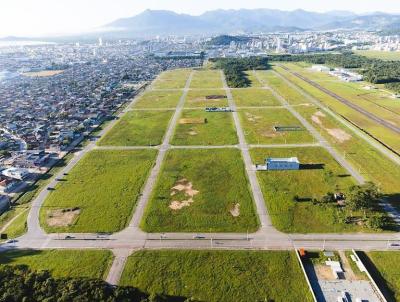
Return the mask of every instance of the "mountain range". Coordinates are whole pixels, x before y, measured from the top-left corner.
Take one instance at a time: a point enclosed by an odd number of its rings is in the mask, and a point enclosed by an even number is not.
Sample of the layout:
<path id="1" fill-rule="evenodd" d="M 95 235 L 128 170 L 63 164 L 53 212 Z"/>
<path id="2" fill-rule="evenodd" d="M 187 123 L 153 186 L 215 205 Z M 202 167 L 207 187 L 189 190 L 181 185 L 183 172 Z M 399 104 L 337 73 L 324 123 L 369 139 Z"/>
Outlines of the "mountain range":
<path id="1" fill-rule="evenodd" d="M 197 16 L 176 13 L 171 11 L 159 10 L 147 10 L 133 17 L 119 19 L 103 27 L 110 31 L 109 35 L 120 36 L 118 37 L 129 36 L 180 35 L 234 34 L 279 31 L 329 30 L 342 29 L 387 30 L 400 29 L 400 15 L 389 14 L 377 12 L 364 15 L 359 15 L 345 11 L 334 11 L 323 13 L 312 12 L 301 10 L 287 11 L 267 9 L 243 9 L 239 10 L 219 10 L 209 11 Z"/>

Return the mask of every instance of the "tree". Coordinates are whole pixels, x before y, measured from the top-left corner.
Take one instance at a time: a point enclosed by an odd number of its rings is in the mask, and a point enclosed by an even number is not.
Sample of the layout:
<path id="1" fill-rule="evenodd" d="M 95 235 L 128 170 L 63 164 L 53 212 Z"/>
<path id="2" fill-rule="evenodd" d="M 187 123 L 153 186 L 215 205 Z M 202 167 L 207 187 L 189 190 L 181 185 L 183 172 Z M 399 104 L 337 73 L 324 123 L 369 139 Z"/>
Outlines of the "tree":
<path id="1" fill-rule="evenodd" d="M 350 191 L 346 199 L 346 205 L 352 210 L 363 210 L 372 209 L 377 202 L 382 198 L 382 194 L 380 193 L 379 189 L 373 182 L 368 182 L 363 185 L 359 186 L 354 186 L 350 188 Z"/>
<path id="2" fill-rule="evenodd" d="M 377 230 L 382 229 L 383 229 L 387 226 L 388 220 L 387 222 L 387 217 L 382 214 L 376 214 L 376 215 L 369 217 L 366 223 L 367 226 L 371 229 Z"/>

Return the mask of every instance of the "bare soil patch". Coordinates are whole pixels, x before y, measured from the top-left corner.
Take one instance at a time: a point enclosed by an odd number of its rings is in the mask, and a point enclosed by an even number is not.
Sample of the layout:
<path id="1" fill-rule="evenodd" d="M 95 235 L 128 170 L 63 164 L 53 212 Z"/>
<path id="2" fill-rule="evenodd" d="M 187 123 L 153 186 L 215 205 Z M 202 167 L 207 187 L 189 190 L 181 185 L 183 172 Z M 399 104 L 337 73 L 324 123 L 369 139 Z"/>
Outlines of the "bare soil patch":
<path id="1" fill-rule="evenodd" d="M 331 267 L 326 265 L 320 264 L 316 264 L 315 266 L 314 264 L 315 271 L 318 277 L 318 279 L 327 280 L 336 280 L 333 274 Z"/>
<path id="2" fill-rule="evenodd" d="M 185 200 L 172 200 L 169 206 L 172 210 L 179 210 L 185 207 L 190 206 L 190 204 L 194 202 L 194 201 L 193 197 L 199 193 L 200 192 L 194 189 L 193 188 L 193 184 L 190 182 L 185 178 L 182 179 L 176 182 L 175 186 L 171 188 L 171 193 L 169 195 L 174 196 L 182 192 L 184 193 Z"/>
<path id="3" fill-rule="evenodd" d="M 192 129 L 187 133 L 191 136 L 196 136 L 198 133 L 194 130 Z"/>
<path id="4" fill-rule="evenodd" d="M 257 120 L 261 119 L 261 117 L 256 115 L 254 115 L 248 112 L 245 112 L 245 114 L 248 120 L 249 121 L 254 123 L 258 121 Z"/>
<path id="5" fill-rule="evenodd" d="M 238 203 L 236 203 L 232 209 L 231 208 L 230 212 L 233 217 L 237 217 L 240 216 L 240 204 Z"/>
<path id="6" fill-rule="evenodd" d="M 203 124 L 207 123 L 207 119 L 205 118 L 182 118 L 179 120 L 179 124 Z"/>
<path id="7" fill-rule="evenodd" d="M 48 77 L 56 75 L 64 72 L 64 70 L 42 70 L 44 71 L 30 72 L 22 73 L 23 76 L 32 77 Z"/>
<path id="8" fill-rule="evenodd" d="M 64 209 L 50 210 L 46 213 L 48 213 L 47 220 L 47 224 L 52 227 L 64 227 L 72 225 L 80 213 L 80 209 L 79 208 L 75 208 L 73 209 Z"/>
<path id="9" fill-rule="evenodd" d="M 352 137 L 352 136 L 341 129 L 336 128 L 334 129 L 326 129 L 329 134 L 334 137 L 341 143 L 342 143 L 351 139 Z"/>

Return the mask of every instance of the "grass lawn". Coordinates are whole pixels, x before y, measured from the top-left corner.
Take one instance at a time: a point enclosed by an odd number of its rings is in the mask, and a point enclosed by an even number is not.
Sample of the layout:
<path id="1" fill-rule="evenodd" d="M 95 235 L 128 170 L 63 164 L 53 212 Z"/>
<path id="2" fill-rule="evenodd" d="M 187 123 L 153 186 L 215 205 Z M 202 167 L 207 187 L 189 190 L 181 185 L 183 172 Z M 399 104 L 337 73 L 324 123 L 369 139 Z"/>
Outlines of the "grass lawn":
<path id="1" fill-rule="evenodd" d="M 21 236 L 26 233 L 27 229 L 27 217 L 29 213 L 29 206 L 28 208 L 24 207 L 26 208 L 21 209 L 21 211 L 12 223 L 5 229 L 3 233 L 7 234 L 8 239 L 15 238 Z"/>
<path id="2" fill-rule="evenodd" d="M 186 108 L 190 108 L 221 107 L 228 107 L 228 99 L 227 101 L 225 90 L 221 89 L 215 89 L 211 90 L 209 89 L 205 90 L 203 89 L 201 90 L 190 90 L 187 95 L 185 105 Z M 216 98 L 206 99 L 207 96 L 211 97 L 212 96 L 223 96 L 226 98 Z"/>
<path id="3" fill-rule="evenodd" d="M 120 284 L 134 286 L 146 292 L 187 297 L 192 297 L 197 301 L 223 302 L 242 301 L 273 301 L 277 302 L 296 301 L 301 297 L 301 301 L 312 301 L 311 295 L 294 252 L 228 251 L 203 251 L 162 250 L 158 251 L 141 251 L 129 256 Z"/>
<path id="4" fill-rule="evenodd" d="M 379 285 L 382 284 L 386 290 L 387 295 L 386 297 L 389 302 L 400 301 L 400 252 L 368 252 L 367 255 L 377 270 L 378 280 L 375 279 Z"/>
<path id="5" fill-rule="evenodd" d="M 25 265 L 36 271 L 41 270 L 46 270 L 50 272 L 53 277 L 75 277 L 98 278 L 105 279 L 112 262 L 112 252 L 105 250 L 12 250 L 0 253 L 0 264 L 7 265 Z"/>
<path id="6" fill-rule="evenodd" d="M 154 82 L 153 81 L 152 87 L 156 89 L 180 89 L 184 88 L 188 78 L 191 72 L 191 69 L 175 69 L 177 70 L 172 70 L 161 73 Z"/>
<path id="7" fill-rule="evenodd" d="M 220 70 L 212 70 L 207 69 L 203 70 L 195 70 L 194 75 L 191 83 L 190 88 L 200 88 L 204 89 L 215 88 L 223 88 L 223 86 L 221 74 Z"/>
<path id="8" fill-rule="evenodd" d="M 354 52 L 358 55 L 364 56 L 369 58 L 373 58 L 380 59 L 387 61 L 399 61 L 400 59 L 400 53 L 399 51 L 393 52 L 383 51 L 363 50 L 358 50 Z"/>
<path id="9" fill-rule="evenodd" d="M 240 109 L 239 114 L 240 120 L 245 132 L 246 140 L 249 144 L 264 144 L 295 143 L 302 143 L 313 142 L 314 140 L 312 136 L 296 118 L 285 108 L 269 108 L 267 109 Z M 303 130 L 297 131 L 275 131 L 274 126 L 288 126 L 299 127 Z"/>
<path id="10" fill-rule="evenodd" d="M 115 232 L 124 228 L 129 221 L 143 185 L 156 157 L 156 150 L 134 150 L 114 151 L 94 150 L 87 154 L 55 188 L 46 199 L 40 213 L 41 224 L 49 232 Z M 49 218 L 49 211 L 74 208 L 79 206 L 80 212 L 76 217 L 59 219 L 51 226 L 47 223 Z"/>
<path id="11" fill-rule="evenodd" d="M 251 86 L 249 87 L 253 87 L 258 88 L 263 87 L 263 84 L 261 83 L 260 82 L 254 74 L 254 72 L 250 70 L 245 72 L 246 76 L 250 81 L 251 82 Z"/>
<path id="12" fill-rule="evenodd" d="M 168 153 L 156 186 L 141 225 L 144 230 L 150 232 L 237 232 L 256 231 L 258 227 L 258 220 L 246 176 L 239 149 L 226 149 L 204 150 L 173 150 Z"/>
<path id="13" fill-rule="evenodd" d="M 250 89 L 233 89 L 231 90 L 233 98 L 235 102 L 236 106 L 240 107 L 255 106 L 281 106 L 280 102 L 275 98 L 270 90 L 264 89 L 254 89 L 248 88 Z"/>
<path id="14" fill-rule="evenodd" d="M 129 111 L 108 131 L 98 143 L 101 146 L 138 146 L 157 145 L 161 144 L 169 122 L 173 114 L 173 111 Z"/>
<path id="15" fill-rule="evenodd" d="M 238 143 L 236 132 L 231 113 L 220 113 L 206 112 L 203 110 L 184 110 L 181 117 L 178 122 L 172 142 L 173 145 L 232 145 Z M 190 120 L 187 122 L 193 121 L 193 123 L 185 124 L 180 123 L 183 119 Z M 204 123 L 196 123 L 195 119 L 202 121 L 207 121 Z"/>
<path id="16" fill-rule="evenodd" d="M 134 108 L 175 108 L 177 105 L 182 94 L 182 91 L 159 90 L 155 90 L 153 91 L 149 91 L 142 95 L 136 103 Z"/>
<path id="17" fill-rule="evenodd" d="M 290 157 L 297 156 L 301 164 L 312 165 L 324 165 L 321 167 L 305 167 L 297 171 L 261 171 L 257 173 L 261 188 L 263 192 L 272 222 L 276 228 L 283 232 L 298 233 L 344 232 L 361 231 L 363 227 L 359 227 L 339 222 L 343 212 L 333 206 L 314 205 L 311 200 L 314 198 L 320 198 L 328 192 L 345 192 L 354 182 L 344 169 L 323 149 L 319 147 L 312 147 L 310 148 L 296 148 L 290 149 L 286 148 L 272 149 L 251 149 L 251 153 L 254 163 L 263 163 L 266 157 Z M 296 196 L 298 196 L 298 201 L 294 201 Z"/>

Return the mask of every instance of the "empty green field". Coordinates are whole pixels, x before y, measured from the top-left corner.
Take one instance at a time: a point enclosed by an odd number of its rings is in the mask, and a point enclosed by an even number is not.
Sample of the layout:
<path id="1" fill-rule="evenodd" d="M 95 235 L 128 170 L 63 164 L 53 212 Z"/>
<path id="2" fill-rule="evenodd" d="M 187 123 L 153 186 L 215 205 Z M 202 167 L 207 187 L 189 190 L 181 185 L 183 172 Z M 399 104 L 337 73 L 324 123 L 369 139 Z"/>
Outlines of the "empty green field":
<path id="1" fill-rule="evenodd" d="M 11 250 L 0 253 L 0 264 L 5 265 L 26 265 L 32 270 L 36 271 L 45 270 L 49 271 L 53 277 L 58 278 L 64 277 L 87 278 L 96 278 L 105 279 L 111 264 L 113 256 L 111 252 L 106 250 Z"/>
<path id="2" fill-rule="evenodd" d="M 260 88 L 263 87 L 263 84 L 258 80 L 253 71 L 246 71 L 245 73 L 248 80 L 251 82 L 250 87 L 256 88 Z"/>
<path id="3" fill-rule="evenodd" d="M 346 232 L 361 231 L 361 227 L 340 222 L 344 214 L 339 208 L 321 205 L 314 205 L 312 200 L 321 198 L 328 192 L 347 192 L 348 188 L 354 184 L 352 177 L 323 149 L 319 147 L 313 147 L 311 148 L 305 148 L 253 149 L 250 151 L 254 163 L 261 164 L 269 157 L 297 157 L 303 166 L 300 170 L 288 171 L 263 171 L 257 172 L 261 187 L 272 222 L 277 229 L 284 232 L 297 233 Z"/>
<path id="4" fill-rule="evenodd" d="M 125 286 L 130 285 L 136 287 L 145 292 L 179 296 L 191 298 L 195 301 L 226 302 L 239 301 L 273 301 L 277 302 L 296 301 L 301 297 L 302 302 L 312 301 L 311 295 L 294 252 L 225 251 L 198 251 L 165 250 L 161 251 L 141 251 L 133 254 L 128 259 L 120 284 Z"/>
<path id="5" fill-rule="evenodd" d="M 204 89 L 217 88 L 222 88 L 223 86 L 221 74 L 222 73 L 218 70 L 211 70 L 205 69 L 203 70 L 196 70 L 194 73 L 190 88 L 200 88 Z"/>
<path id="6" fill-rule="evenodd" d="M 252 144 L 270 144 L 293 143 L 312 143 L 314 140 L 310 133 L 304 127 L 286 108 L 270 108 L 268 109 L 242 109 L 239 111 L 239 115 L 244 131 L 247 143 Z M 273 128 L 278 126 L 283 127 L 298 127 L 300 131 L 277 131 Z"/>
<path id="7" fill-rule="evenodd" d="M 173 111 L 160 111 L 129 111 L 105 134 L 97 144 L 101 146 L 142 146 L 157 145 L 161 144 L 170 120 L 173 114 Z"/>
<path id="8" fill-rule="evenodd" d="M 183 93 L 182 91 L 160 90 L 155 90 L 153 91 L 149 91 L 142 95 L 135 104 L 135 108 L 175 108 L 177 105 Z"/>
<path id="9" fill-rule="evenodd" d="M 172 70 L 161 73 L 151 86 L 155 89 L 180 89 L 184 88 L 191 72 L 192 72 L 191 69 L 175 69 L 177 70 Z"/>
<path id="10" fill-rule="evenodd" d="M 161 173 L 142 221 L 142 228 L 149 232 L 244 232 L 257 230 L 258 222 L 244 167 L 239 150 L 233 149 L 195 150 L 173 150 L 168 152 Z"/>
<path id="11" fill-rule="evenodd" d="M 367 255 L 369 259 L 372 263 L 375 268 L 371 272 L 379 286 L 383 285 L 385 296 L 389 302 L 400 301 L 400 252 L 393 251 L 391 252 L 368 252 Z"/>
<path id="12" fill-rule="evenodd" d="M 217 107 L 228 107 L 228 100 L 226 95 L 225 90 L 221 89 L 207 90 L 201 89 L 203 90 L 190 90 L 186 97 L 185 108 L 194 108 Z"/>
<path id="13" fill-rule="evenodd" d="M 128 223 L 134 209 L 142 187 L 153 164 L 156 154 L 155 150 L 104 151 L 96 150 L 85 155 L 62 181 L 50 193 L 40 211 L 40 218 L 42 226 L 49 232 L 115 232 L 124 228 Z M 78 211 L 60 213 L 62 209 L 73 209 L 78 207 Z"/>
<path id="14" fill-rule="evenodd" d="M 400 51 L 395 51 L 391 52 L 387 51 L 383 51 L 365 50 L 358 50 L 354 52 L 358 55 L 361 55 L 366 57 L 371 58 L 379 59 L 387 61 L 399 61 L 400 59 Z"/>
<path id="15" fill-rule="evenodd" d="M 231 113 L 217 112 L 205 112 L 205 110 L 184 110 L 179 120 L 171 143 L 174 145 L 233 145 L 238 143 L 236 132 Z"/>
<path id="16" fill-rule="evenodd" d="M 270 90 L 266 89 L 255 89 L 249 88 L 247 89 L 233 89 L 231 90 L 234 101 L 237 107 L 241 107 L 274 106 L 280 106 L 281 104 L 274 96 Z"/>

